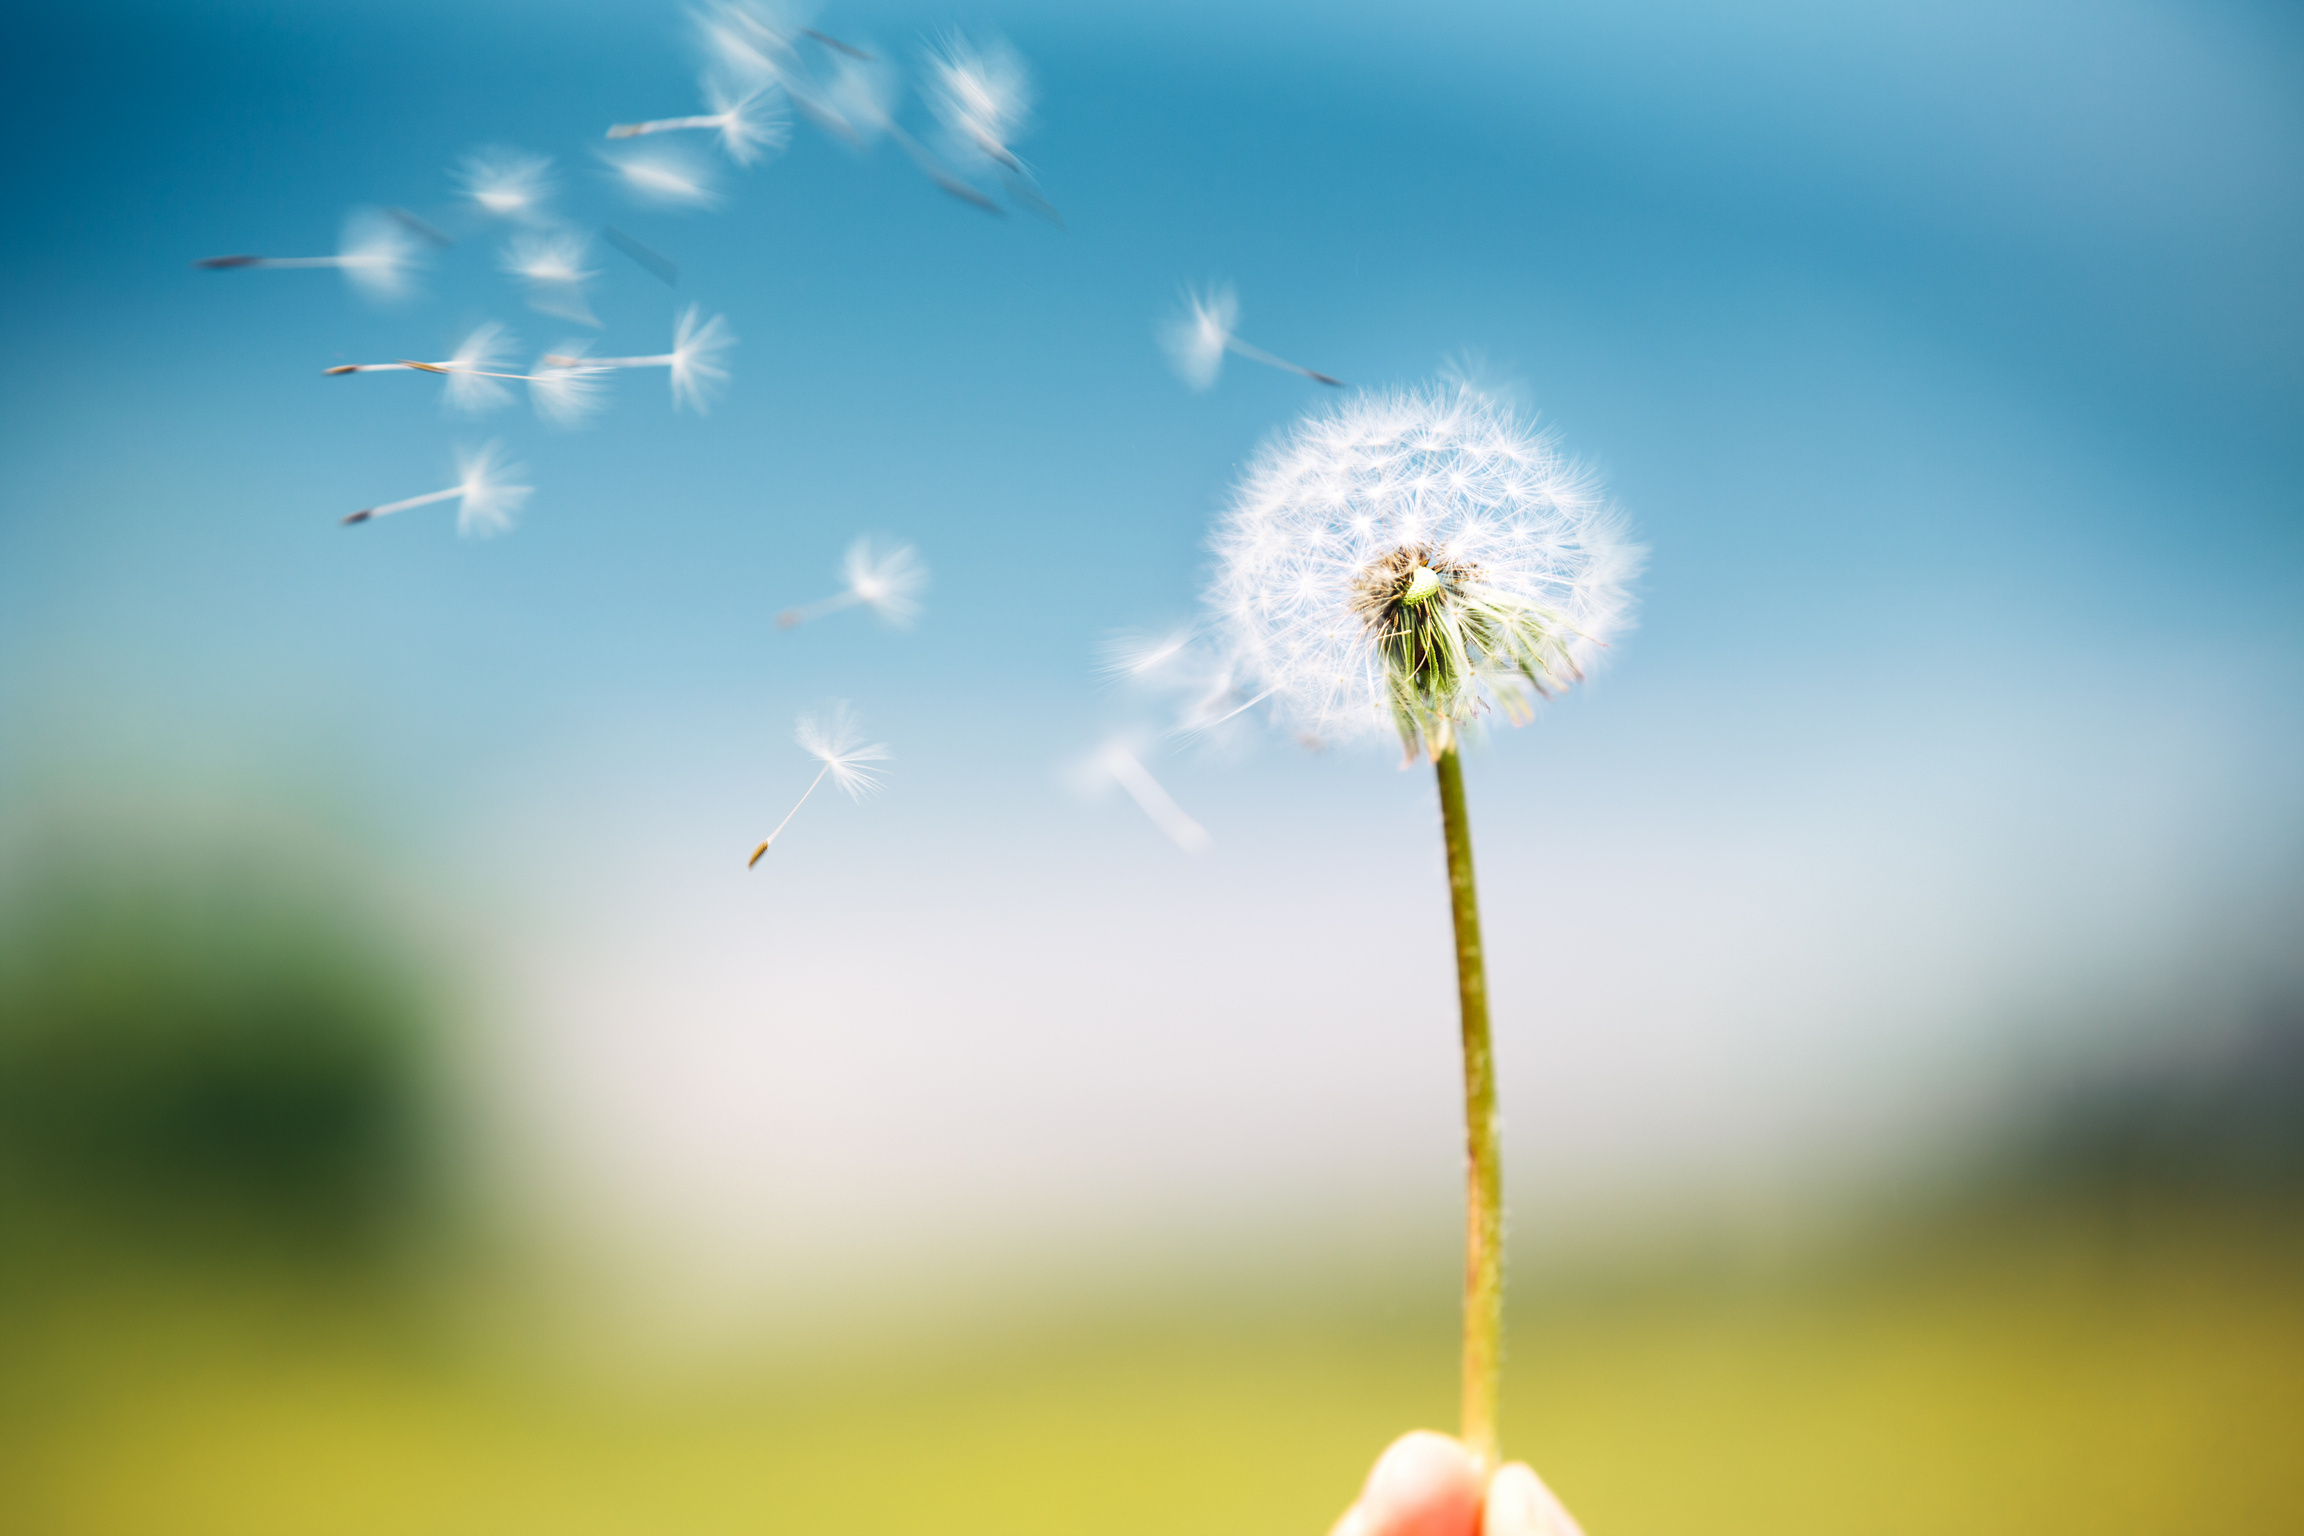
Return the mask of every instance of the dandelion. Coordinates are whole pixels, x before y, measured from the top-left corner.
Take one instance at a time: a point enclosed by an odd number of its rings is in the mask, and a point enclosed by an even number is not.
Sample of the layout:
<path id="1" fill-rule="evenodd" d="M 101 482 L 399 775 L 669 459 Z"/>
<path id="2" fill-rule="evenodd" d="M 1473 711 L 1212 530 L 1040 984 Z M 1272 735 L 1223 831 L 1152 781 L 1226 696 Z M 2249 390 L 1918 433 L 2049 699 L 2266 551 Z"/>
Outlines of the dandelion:
<path id="1" fill-rule="evenodd" d="M 1227 350 L 1275 368 L 1293 372 L 1325 385 L 1341 387 L 1341 380 L 1288 361 L 1242 341 L 1235 333 L 1239 310 L 1237 295 L 1228 285 L 1185 294 L 1185 308 L 1162 326 L 1161 341 L 1179 375 L 1194 390 L 1205 390 L 1214 384 Z"/>
<path id="2" fill-rule="evenodd" d="M 475 414 L 501 406 L 507 397 L 505 381 L 526 379 L 526 375 L 504 371 L 509 340 L 501 326 L 492 322 L 479 327 L 469 334 L 452 358 L 436 362 L 405 360 L 383 363 L 339 365 L 323 370 L 325 377 L 388 371 L 412 371 L 444 376 L 446 406 Z"/>
<path id="3" fill-rule="evenodd" d="M 672 351 L 664 354 L 592 359 L 549 353 L 544 360 L 547 365 L 582 365 L 597 370 L 649 367 L 666 367 L 676 407 L 685 403 L 704 415 L 708 410 L 708 396 L 729 376 L 719 360 L 738 340 L 720 315 L 702 320 L 699 306 L 689 305 L 678 317 Z"/>
<path id="4" fill-rule="evenodd" d="M 491 217 L 538 223 L 550 218 L 546 205 L 553 191 L 550 158 L 512 149 L 488 148 L 464 156 L 454 174 L 463 196 Z"/>
<path id="5" fill-rule="evenodd" d="M 909 543 L 882 550 L 868 537 L 854 541 L 844 556 L 845 587 L 839 593 L 810 604 L 785 610 L 777 618 L 778 627 L 789 629 L 815 618 L 858 605 L 867 606 L 897 628 L 908 628 L 922 610 L 916 596 L 928 585 L 929 572 Z"/>
<path id="6" fill-rule="evenodd" d="M 532 406 L 540 418 L 563 427 L 581 426 L 604 404 L 602 397 L 611 369 L 586 355 L 587 341 L 565 341 L 557 350 L 544 354 L 527 375 Z"/>
<path id="7" fill-rule="evenodd" d="M 1305 418 L 1264 445 L 1235 489 L 1213 540 L 1218 565 L 1206 602 L 1242 691 L 1256 690 L 1235 712 L 1268 701 L 1298 729 L 1324 741 L 1390 732 L 1436 768 L 1449 874 L 1464 1055 L 1468 1158 L 1463 1440 L 1493 1468 L 1502 1320 L 1501 1180 L 1486 985 L 1459 745 L 1463 733 L 1492 708 L 1525 722 L 1535 702 L 1580 680 L 1595 651 L 1628 614 L 1627 585 L 1643 558 L 1591 483 L 1497 399 L 1460 386 L 1366 395 Z"/>
<path id="8" fill-rule="evenodd" d="M 767 150 L 781 149 L 789 140 L 789 126 L 782 109 L 780 95 L 772 85 L 760 85 L 738 95 L 708 77 L 703 86 L 709 113 L 610 126 L 605 137 L 622 139 L 675 131 L 707 130 L 716 134 L 723 148 L 738 165 L 750 166 Z"/>
<path id="9" fill-rule="evenodd" d="M 628 192 L 643 201 L 663 205 L 705 208 L 717 205 L 721 198 L 711 184 L 709 174 L 689 157 L 667 149 L 659 152 L 601 156 Z"/>
<path id="10" fill-rule="evenodd" d="M 513 477 L 523 473 L 522 467 L 502 462 L 500 445 L 492 441 L 479 449 L 458 452 L 459 483 L 449 488 L 350 513 L 340 520 L 345 525 L 362 523 L 419 507 L 453 499 L 459 501 L 457 528 L 460 535 L 486 537 L 509 530 L 514 515 L 532 492 L 532 487 L 511 482 Z"/>
<path id="11" fill-rule="evenodd" d="M 823 779 L 829 776 L 856 801 L 882 786 L 879 776 L 865 764 L 888 760 L 891 754 L 883 744 L 863 744 L 860 726 L 847 704 L 839 702 L 827 714 L 803 716 L 798 720 L 794 738 L 803 750 L 822 764 L 816 776 L 777 827 L 753 851 L 746 866 L 754 868 Z"/>
<path id="12" fill-rule="evenodd" d="M 1120 786 L 1164 835 L 1187 853 L 1198 853 L 1210 845 L 1211 837 L 1199 823 L 1189 816 L 1127 746 L 1117 742 L 1107 744 L 1096 756 L 1096 767 Z"/>
<path id="13" fill-rule="evenodd" d="M 598 326 L 585 295 L 584 286 L 600 274 L 588 265 L 588 242 L 583 235 L 566 230 L 549 233 L 524 235 L 513 240 L 502 255 L 502 270 L 522 280 L 528 289 L 530 308 L 587 325 Z"/>
<path id="14" fill-rule="evenodd" d="M 325 256 L 289 257 L 238 255 L 204 258 L 193 265 L 202 270 L 329 268 L 340 270 L 356 290 L 373 299 L 384 300 L 399 297 L 407 288 L 410 274 L 420 263 L 420 252 L 406 227 L 387 215 L 364 211 L 353 214 L 346 222 L 337 254 Z"/>

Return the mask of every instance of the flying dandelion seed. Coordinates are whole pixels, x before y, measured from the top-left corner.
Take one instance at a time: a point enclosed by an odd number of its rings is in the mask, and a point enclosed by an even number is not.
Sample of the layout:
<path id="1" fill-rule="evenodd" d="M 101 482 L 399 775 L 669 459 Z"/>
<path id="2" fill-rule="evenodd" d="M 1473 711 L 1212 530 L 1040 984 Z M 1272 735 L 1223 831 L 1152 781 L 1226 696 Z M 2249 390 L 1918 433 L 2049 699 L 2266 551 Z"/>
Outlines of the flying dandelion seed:
<path id="1" fill-rule="evenodd" d="M 946 156 L 958 167 L 957 179 L 963 183 L 970 173 L 989 166 L 1012 198 L 1029 212 L 1061 228 L 1063 218 L 1037 188 L 1029 170 L 1012 147 L 1029 126 L 1032 90 L 1028 71 L 1019 53 L 998 38 L 980 46 L 953 32 L 931 50 L 923 93 L 942 130 Z M 937 174 L 923 161 L 922 169 Z"/>
<path id="2" fill-rule="evenodd" d="M 616 249 L 668 286 L 676 286 L 678 279 L 677 264 L 612 226 L 602 226 L 602 236 Z"/>
<path id="3" fill-rule="evenodd" d="M 889 760 L 891 754 L 883 744 L 863 744 L 860 724 L 846 703 L 837 703 L 826 714 L 802 716 L 797 723 L 794 737 L 801 749 L 822 763 L 817 775 L 776 828 L 756 846 L 746 864 L 755 867 L 819 785 L 829 776 L 856 801 L 882 786 L 880 778 L 867 764 Z"/>
<path id="4" fill-rule="evenodd" d="M 709 70 L 732 82 L 741 90 L 773 85 L 789 86 L 805 74 L 796 45 L 802 30 L 789 7 L 767 5 L 759 0 L 715 0 L 690 12 Z"/>
<path id="5" fill-rule="evenodd" d="M 406 228 L 387 215 L 363 210 L 347 219 L 338 253 L 329 256 L 283 257 L 240 255 L 205 258 L 193 264 L 202 270 L 332 268 L 340 271 L 354 288 L 370 299 L 387 300 L 400 297 L 407 291 L 413 271 L 421 265 L 421 251 Z"/>
<path id="6" fill-rule="evenodd" d="M 1465 1069 L 1467 1176 L 1462 1438 L 1480 1463 L 1495 1467 L 1502 1336 L 1502 1196 L 1495 1088 L 1484 965 L 1459 745 L 1466 730 L 1491 708 L 1524 722 L 1538 700 L 1581 680 L 1594 654 L 1629 615 L 1628 585 L 1644 558 L 1592 483 L 1501 401 L 1459 385 L 1358 396 L 1269 439 L 1236 486 L 1212 541 L 1218 564 L 1206 606 L 1243 691 L 1254 690 L 1235 713 L 1265 701 L 1322 742 L 1389 731 L 1436 770 L 1448 862 Z"/>
<path id="7" fill-rule="evenodd" d="M 547 204 L 554 190 L 551 158 L 516 150 L 492 147 L 467 154 L 453 173 L 463 197 L 491 217 L 534 223 L 546 222 L 550 217 Z"/>
<path id="8" fill-rule="evenodd" d="M 856 540 L 847 550 L 843 564 L 846 585 L 841 592 L 805 606 L 784 610 L 777 618 L 778 627 L 789 629 L 816 618 L 857 605 L 866 606 L 897 628 L 909 628 L 922 610 L 916 596 L 927 588 L 930 573 L 911 544 L 901 544 L 882 550 L 869 537 Z"/>
<path id="9" fill-rule="evenodd" d="M 1196 854 L 1209 846 L 1212 840 L 1206 829 L 1184 811 L 1130 749 L 1118 743 L 1109 744 L 1097 754 L 1097 766 L 1124 790 L 1156 827 L 1183 851 Z"/>
<path id="10" fill-rule="evenodd" d="M 600 324 L 591 311 L 584 287 L 601 274 L 586 264 L 590 248 L 584 235 L 570 231 L 557 232 L 519 236 L 505 249 L 501 269 L 521 280 L 527 288 L 529 306 L 540 312 L 592 326 Z"/>
<path id="11" fill-rule="evenodd" d="M 408 209 L 395 206 L 386 208 L 384 212 L 404 229 L 430 244 L 442 248 L 452 247 L 455 243 L 453 238 Z"/>
<path id="12" fill-rule="evenodd" d="M 1237 295 L 1228 285 L 1184 294 L 1184 309 L 1162 325 L 1161 342 L 1179 376 L 1194 390 L 1206 390 L 1214 384 L 1227 350 L 1263 364 L 1300 375 L 1324 385 L 1341 387 L 1341 380 L 1288 361 L 1241 341 L 1235 333 L 1239 310 Z"/>
<path id="13" fill-rule="evenodd" d="M 690 305 L 678 316 L 672 352 L 656 355 L 598 358 L 548 353 L 543 362 L 549 366 L 578 365 L 594 370 L 666 367 L 676 407 L 687 404 L 701 414 L 708 414 L 709 398 L 729 376 L 719 360 L 738 340 L 719 315 L 703 320 L 699 306 Z"/>
<path id="14" fill-rule="evenodd" d="M 810 93 L 793 93 L 793 105 L 821 127 L 856 149 L 894 131 L 893 111 L 901 83 L 891 66 L 871 55 L 838 44 L 840 56 L 833 61 L 832 77 Z"/>
<path id="15" fill-rule="evenodd" d="M 558 427 L 573 428 L 586 424 L 605 403 L 605 390 L 613 372 L 587 356 L 588 341 L 563 341 L 556 350 L 544 354 L 527 374 L 532 407 L 540 418 Z"/>
<path id="16" fill-rule="evenodd" d="M 618 177 L 625 190 L 642 201 L 660 205 L 700 208 L 714 207 L 723 199 L 711 184 L 709 174 L 691 158 L 669 149 L 646 153 L 603 154 L 601 158 Z"/>
<path id="17" fill-rule="evenodd" d="M 1032 98 L 1028 72 L 1020 56 L 1002 40 L 979 46 L 952 32 L 930 51 L 924 96 L 958 158 L 980 157 L 1014 172 L 1024 168 L 1009 145 L 1027 127 Z"/>
<path id="18" fill-rule="evenodd" d="M 511 481 L 524 470 L 519 466 L 503 462 L 499 443 L 491 442 L 476 450 L 462 450 L 457 455 L 459 482 L 449 488 L 350 513 L 340 520 L 345 525 L 359 524 L 420 507 L 454 499 L 459 502 L 457 530 L 462 537 L 490 537 L 510 529 L 514 515 L 532 493 L 532 487 Z"/>
<path id="19" fill-rule="evenodd" d="M 473 330 L 450 359 L 431 363 L 406 360 L 384 363 L 340 365 L 322 370 L 326 376 L 395 371 L 416 371 L 445 377 L 445 403 L 449 408 L 476 414 L 502 406 L 509 395 L 504 382 L 528 379 L 527 375 L 504 371 L 510 340 L 501 326 L 491 322 Z"/>
<path id="20" fill-rule="evenodd" d="M 783 149 L 789 138 L 789 126 L 778 87 L 764 83 L 738 95 L 708 77 L 703 85 L 709 113 L 610 126 L 605 137 L 623 139 L 668 132 L 702 130 L 713 132 L 723 148 L 738 165 L 751 166 L 767 151 Z"/>

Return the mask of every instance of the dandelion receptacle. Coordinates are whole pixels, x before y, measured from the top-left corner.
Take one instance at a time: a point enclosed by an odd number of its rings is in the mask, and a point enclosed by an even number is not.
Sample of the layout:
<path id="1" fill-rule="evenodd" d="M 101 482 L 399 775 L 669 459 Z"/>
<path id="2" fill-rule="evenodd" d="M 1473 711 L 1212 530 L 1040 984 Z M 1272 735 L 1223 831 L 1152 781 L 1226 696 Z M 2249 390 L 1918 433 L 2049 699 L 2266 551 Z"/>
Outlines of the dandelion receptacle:
<path id="1" fill-rule="evenodd" d="M 1496 1413 L 1502 1358 L 1504 1212 L 1494 1050 L 1461 745 L 1492 714 L 1525 724 L 1540 701 L 1580 681 L 1609 633 L 1623 626 L 1642 553 L 1592 483 L 1501 401 L 1460 382 L 1409 391 L 1365 394 L 1308 416 L 1264 445 L 1237 486 L 1213 539 L 1218 568 L 1208 596 L 1211 627 L 1224 638 L 1223 688 L 1239 702 L 1209 701 L 1219 719 L 1267 703 L 1300 731 L 1325 741 L 1397 737 L 1410 764 L 1428 763 L 1437 780 L 1453 921 L 1466 1119 L 1466 1260 L 1461 1437 L 1488 1468 L 1499 1465 Z"/>

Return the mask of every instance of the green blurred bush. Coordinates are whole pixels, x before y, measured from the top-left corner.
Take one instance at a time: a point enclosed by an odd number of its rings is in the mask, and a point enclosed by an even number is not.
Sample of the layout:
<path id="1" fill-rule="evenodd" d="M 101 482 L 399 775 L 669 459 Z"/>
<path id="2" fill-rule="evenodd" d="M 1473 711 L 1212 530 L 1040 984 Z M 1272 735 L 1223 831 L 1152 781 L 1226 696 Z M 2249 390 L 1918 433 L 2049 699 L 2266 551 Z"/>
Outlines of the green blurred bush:
<path id="1" fill-rule="evenodd" d="M 333 877 L 276 850 L 196 849 L 130 857 L 50 844 L 14 861 L 0 905 L 0 1186 L 13 1205 L 76 1223 L 153 1234 L 218 1233 L 323 1249 L 373 1238 L 410 1217 L 430 1183 L 434 1039 L 416 966 Z"/>

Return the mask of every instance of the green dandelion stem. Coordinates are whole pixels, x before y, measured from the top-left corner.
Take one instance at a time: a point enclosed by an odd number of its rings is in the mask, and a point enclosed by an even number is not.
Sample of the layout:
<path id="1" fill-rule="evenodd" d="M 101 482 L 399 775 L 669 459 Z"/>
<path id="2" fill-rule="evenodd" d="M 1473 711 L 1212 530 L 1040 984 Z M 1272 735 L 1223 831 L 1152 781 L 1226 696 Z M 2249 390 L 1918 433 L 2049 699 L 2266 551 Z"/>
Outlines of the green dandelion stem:
<path id="1" fill-rule="evenodd" d="M 1435 758 L 1444 823 L 1459 986 L 1467 1133 L 1466 1260 L 1463 1325 L 1461 1437 L 1486 1469 L 1498 1465 L 1497 1419 L 1502 1359 L 1503 1309 L 1503 1223 L 1501 1161 L 1494 1067 L 1471 841 L 1459 753 L 1452 743 Z"/>

